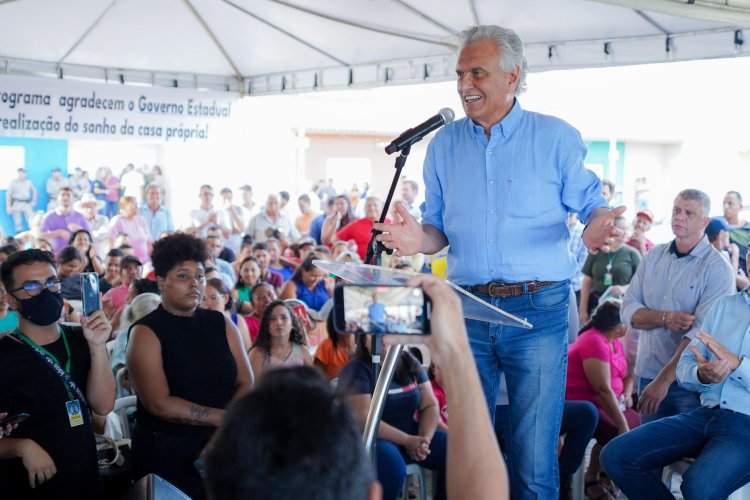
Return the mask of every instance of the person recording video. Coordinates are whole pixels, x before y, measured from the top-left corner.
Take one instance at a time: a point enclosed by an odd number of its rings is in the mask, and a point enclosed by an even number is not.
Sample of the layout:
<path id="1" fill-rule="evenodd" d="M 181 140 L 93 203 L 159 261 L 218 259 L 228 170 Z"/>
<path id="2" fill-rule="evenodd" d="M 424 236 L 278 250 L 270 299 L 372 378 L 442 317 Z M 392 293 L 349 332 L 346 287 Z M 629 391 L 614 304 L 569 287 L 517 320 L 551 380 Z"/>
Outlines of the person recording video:
<path id="1" fill-rule="evenodd" d="M 104 416 L 113 409 L 115 398 L 115 381 L 109 366 L 105 343 L 109 337 L 111 326 L 101 309 L 81 318 L 81 327 L 60 324 L 63 306 L 61 283 L 51 253 L 33 249 L 12 254 L 0 267 L 0 274 L 11 308 L 18 313 L 18 329 L 0 339 L 0 407 L 10 415 L 27 412 L 29 418 L 14 431 L 12 437 L 0 438 L 0 481 L 3 498 L 58 498 L 74 494 L 79 498 L 96 498 L 101 490 L 91 411 Z"/>
<path id="2" fill-rule="evenodd" d="M 287 499 L 306 498 L 380 499 L 382 493 L 366 454 L 357 419 L 352 409 L 342 400 L 334 397 L 333 390 L 321 375 L 310 367 L 295 367 L 270 373 L 258 385 L 257 389 L 230 406 L 223 424 L 206 452 L 206 486 L 209 497 L 218 499 L 263 498 Z M 447 284 L 435 276 L 420 275 L 407 282 L 408 286 L 421 286 L 432 301 L 432 329 L 430 335 L 416 336 L 384 335 L 385 344 L 424 342 L 430 349 L 432 360 L 443 372 L 444 389 L 451 409 L 451 427 L 447 436 L 446 477 L 447 499 L 476 498 L 509 499 L 508 476 L 496 443 L 482 389 L 468 342 L 460 300 Z"/>

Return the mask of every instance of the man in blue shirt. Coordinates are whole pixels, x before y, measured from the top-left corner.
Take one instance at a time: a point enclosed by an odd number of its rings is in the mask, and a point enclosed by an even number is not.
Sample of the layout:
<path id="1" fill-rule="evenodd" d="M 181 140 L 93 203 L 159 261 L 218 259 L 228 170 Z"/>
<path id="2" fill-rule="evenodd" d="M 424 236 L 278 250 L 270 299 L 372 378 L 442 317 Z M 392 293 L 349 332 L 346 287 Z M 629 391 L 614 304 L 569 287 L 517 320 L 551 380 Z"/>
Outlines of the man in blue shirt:
<path id="1" fill-rule="evenodd" d="M 429 145 L 424 165 L 425 207 L 421 226 L 402 204 L 395 205 L 404 222 L 393 224 L 375 224 L 375 228 L 386 232 L 377 238 L 399 255 L 434 254 L 450 243 L 448 255 L 448 278 L 482 299 L 534 324 L 531 330 L 471 320 L 465 321 L 491 415 L 494 411 L 501 372 L 506 374 L 510 404 L 509 433 L 511 440 L 508 462 L 514 498 L 558 498 L 557 443 L 564 396 L 570 278 L 576 270 L 576 262 L 568 247 L 567 213 L 576 213 L 587 226 L 582 238 L 589 251 L 605 249 L 615 231 L 612 219 L 624 211 L 624 206 L 611 211 L 601 195 L 601 182 L 582 164 L 587 150 L 577 130 L 559 119 L 523 110 L 516 98 L 525 88 L 526 63 L 521 40 L 513 31 L 493 26 L 477 26 L 461 33 L 461 48 L 456 67 L 459 95 L 467 117 L 444 127 Z"/>
<path id="2" fill-rule="evenodd" d="M 628 498 L 672 498 L 671 492 L 652 471 L 690 456 L 696 460 L 683 476 L 681 490 L 685 498 L 727 498 L 731 493 L 750 481 L 750 364 L 745 357 L 750 355 L 750 287 L 741 292 L 723 297 L 715 303 L 707 315 L 700 331 L 680 356 L 676 369 L 678 382 L 686 389 L 700 393 L 701 406 L 689 412 L 658 420 L 626 433 L 610 442 L 602 451 L 601 462 L 612 480 L 619 486 Z"/>
<path id="3" fill-rule="evenodd" d="M 146 187 L 146 203 L 141 208 L 139 212 L 142 217 L 146 220 L 152 235 L 153 241 L 159 240 L 163 232 L 170 232 L 174 230 L 174 226 L 171 213 L 162 203 L 164 196 L 163 188 L 159 184 L 151 183 Z"/>
<path id="4" fill-rule="evenodd" d="M 378 297 L 377 293 L 372 293 L 372 302 L 368 307 L 368 315 L 370 322 L 371 333 L 385 333 L 386 329 L 386 310 L 384 305 L 378 301 Z"/>

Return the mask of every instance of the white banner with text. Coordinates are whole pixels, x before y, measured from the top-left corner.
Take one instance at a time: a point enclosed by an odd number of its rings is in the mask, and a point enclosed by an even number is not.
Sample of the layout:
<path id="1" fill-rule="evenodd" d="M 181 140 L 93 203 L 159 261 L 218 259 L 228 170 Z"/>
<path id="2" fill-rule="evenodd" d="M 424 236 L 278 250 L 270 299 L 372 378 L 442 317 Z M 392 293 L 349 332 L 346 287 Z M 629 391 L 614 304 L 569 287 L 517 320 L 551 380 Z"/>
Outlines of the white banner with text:
<path id="1" fill-rule="evenodd" d="M 238 94 L 193 90 L 128 86 L 117 84 L 102 84 L 28 77 L 0 76 L 0 135 L 9 136 L 78 139 L 139 140 L 166 142 L 204 141 L 230 131 L 233 107 L 239 99 Z"/>

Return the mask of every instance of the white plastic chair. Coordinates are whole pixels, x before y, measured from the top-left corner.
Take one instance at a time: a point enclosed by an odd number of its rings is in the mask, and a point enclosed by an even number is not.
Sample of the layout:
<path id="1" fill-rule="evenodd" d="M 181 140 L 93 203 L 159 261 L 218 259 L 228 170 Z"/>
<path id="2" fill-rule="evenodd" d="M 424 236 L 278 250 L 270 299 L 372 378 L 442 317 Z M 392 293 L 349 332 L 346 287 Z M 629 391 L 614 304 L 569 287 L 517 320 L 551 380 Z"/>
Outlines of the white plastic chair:
<path id="1" fill-rule="evenodd" d="M 118 415 L 122 427 L 123 439 L 130 439 L 130 431 L 127 412 L 128 408 L 136 406 L 138 396 L 132 395 L 119 398 L 116 401 L 112 412 Z"/>
<path id="2" fill-rule="evenodd" d="M 683 459 L 671 464 L 664 468 L 662 476 L 662 480 L 668 488 L 672 489 L 672 481 L 675 474 L 676 474 L 682 477 L 695 460 L 691 458 L 685 458 Z M 749 483 L 729 495 L 728 500 L 750 500 L 750 483 Z"/>

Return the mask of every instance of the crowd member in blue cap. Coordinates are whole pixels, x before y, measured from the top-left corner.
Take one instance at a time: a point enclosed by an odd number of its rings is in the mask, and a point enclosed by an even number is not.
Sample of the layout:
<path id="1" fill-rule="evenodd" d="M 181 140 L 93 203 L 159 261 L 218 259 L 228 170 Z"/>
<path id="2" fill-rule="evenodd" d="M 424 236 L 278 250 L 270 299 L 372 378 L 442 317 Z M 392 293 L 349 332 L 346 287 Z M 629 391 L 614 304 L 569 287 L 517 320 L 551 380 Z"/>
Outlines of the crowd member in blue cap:
<path id="1" fill-rule="evenodd" d="M 730 241 L 729 232 L 731 228 L 723 218 L 717 217 L 711 219 L 704 232 L 710 242 L 729 262 L 734 272 L 737 290 L 743 290 L 750 282 L 743 268 L 740 264 L 740 250 L 738 245 Z"/>

